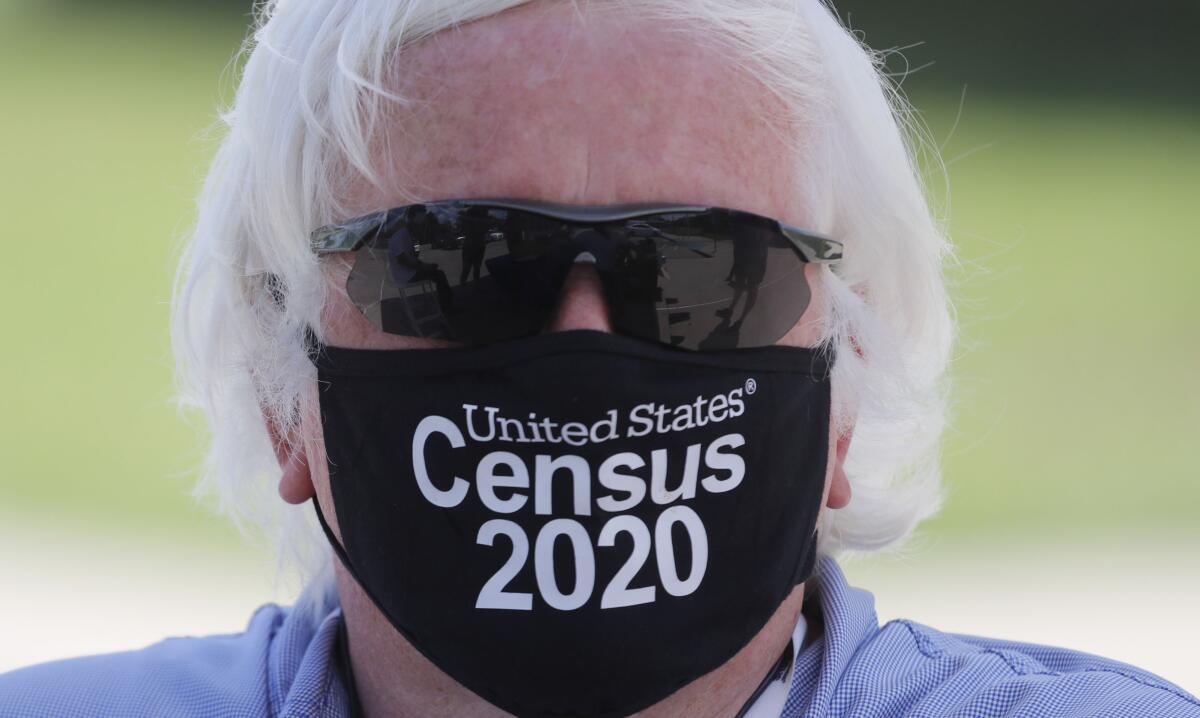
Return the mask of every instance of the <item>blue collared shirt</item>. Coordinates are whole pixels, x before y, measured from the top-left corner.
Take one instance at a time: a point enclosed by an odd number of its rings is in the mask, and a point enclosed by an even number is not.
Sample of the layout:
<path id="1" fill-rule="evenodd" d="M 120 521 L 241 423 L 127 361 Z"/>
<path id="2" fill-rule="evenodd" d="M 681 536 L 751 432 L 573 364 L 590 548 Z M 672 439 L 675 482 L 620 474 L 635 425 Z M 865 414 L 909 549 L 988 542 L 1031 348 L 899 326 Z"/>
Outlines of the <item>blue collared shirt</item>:
<path id="1" fill-rule="evenodd" d="M 1066 649 L 946 633 L 910 621 L 896 620 L 879 627 L 872 594 L 849 586 L 834 559 L 822 558 L 817 569 L 815 598 L 805 603 L 811 637 L 797 654 L 781 718 L 1006 717 L 1107 717 L 1200 718 L 1200 701 L 1178 687 L 1150 673 L 1122 663 Z M 138 651 L 63 660 L 0 674 L 0 716 L 16 718 L 112 716 L 348 718 L 348 694 L 336 666 L 336 640 L 343 614 L 337 608 L 308 619 L 309 612 L 269 605 L 257 609 L 244 633 L 200 638 L 172 638 Z"/>

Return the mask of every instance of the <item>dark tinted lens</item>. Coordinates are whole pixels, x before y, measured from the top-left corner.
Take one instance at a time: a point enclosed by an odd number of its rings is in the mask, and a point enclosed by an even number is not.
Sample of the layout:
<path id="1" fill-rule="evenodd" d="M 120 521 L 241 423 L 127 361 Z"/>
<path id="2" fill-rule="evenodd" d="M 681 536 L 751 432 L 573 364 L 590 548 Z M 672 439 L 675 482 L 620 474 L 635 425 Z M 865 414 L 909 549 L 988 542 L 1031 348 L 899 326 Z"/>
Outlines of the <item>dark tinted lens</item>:
<path id="1" fill-rule="evenodd" d="M 485 344 L 537 333 L 551 316 L 557 304 L 563 278 L 574 256 L 561 240 L 567 230 L 562 222 L 527 213 L 468 205 L 431 204 L 419 206 L 380 231 L 359 250 L 347 287 L 352 300 L 377 327 L 389 333 L 451 340 L 471 344 Z"/>
<path id="2" fill-rule="evenodd" d="M 770 345 L 782 337 L 797 321 L 809 303 L 810 294 L 799 255 L 772 223 L 743 213 L 715 210 L 703 213 L 669 214 L 625 223 L 617 267 L 604 278 L 613 324 L 617 331 L 690 349 L 711 350 Z"/>
<path id="3" fill-rule="evenodd" d="M 555 312 L 566 273 L 581 252 L 589 253 L 603 284 L 612 324 L 621 333 L 690 349 L 711 350 L 767 345 L 776 342 L 797 320 L 810 301 L 801 258 L 769 220 L 726 210 L 665 214 L 589 227 L 560 221 L 530 212 L 458 203 L 419 204 L 381 228 L 359 251 L 347 285 L 350 298 L 377 327 L 388 333 L 444 339 L 471 344 L 485 344 L 539 333 Z"/>

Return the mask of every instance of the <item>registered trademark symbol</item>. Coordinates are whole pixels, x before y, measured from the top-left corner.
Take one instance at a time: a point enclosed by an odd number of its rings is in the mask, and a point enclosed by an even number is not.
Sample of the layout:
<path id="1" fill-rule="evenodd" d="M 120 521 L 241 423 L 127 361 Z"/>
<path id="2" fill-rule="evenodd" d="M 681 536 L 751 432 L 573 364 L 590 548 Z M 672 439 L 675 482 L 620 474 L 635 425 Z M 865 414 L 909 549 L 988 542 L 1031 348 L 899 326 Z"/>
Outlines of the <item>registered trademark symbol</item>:
<path id="1" fill-rule="evenodd" d="M 757 388 L 756 380 L 752 378 L 748 378 L 745 383 L 745 390 L 746 394 L 754 394 Z"/>

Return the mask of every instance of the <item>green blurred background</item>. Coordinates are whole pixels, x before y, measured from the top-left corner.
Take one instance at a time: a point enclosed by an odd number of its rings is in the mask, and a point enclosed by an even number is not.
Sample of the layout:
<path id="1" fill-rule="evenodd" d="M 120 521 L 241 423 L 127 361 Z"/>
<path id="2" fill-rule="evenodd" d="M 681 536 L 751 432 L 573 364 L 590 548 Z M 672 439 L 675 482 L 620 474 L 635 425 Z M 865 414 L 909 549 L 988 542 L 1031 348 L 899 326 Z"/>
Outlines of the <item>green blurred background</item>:
<path id="1" fill-rule="evenodd" d="M 1195 578 L 1200 572 L 1200 97 L 1199 3 L 1189 2 L 927 3 L 845 0 L 838 8 L 874 48 L 907 48 L 888 62 L 892 73 L 915 69 L 902 83 L 948 165 L 950 192 L 931 166 L 930 187 L 948 216 L 961 261 L 949 271 L 963 336 L 954 358 L 955 400 L 944 460 L 948 499 L 941 514 L 924 527 L 903 571 L 865 563 L 853 576 L 902 592 L 925 564 L 952 576 L 984 556 L 1049 556 L 1097 568 L 1077 585 L 1108 586 L 1149 556 L 1165 583 L 1141 596 L 1200 606 Z M 0 420 L 0 521 L 7 527 L 0 573 L 21 578 L 27 598 L 7 589 L 9 605 L 23 611 L 38 587 L 58 586 L 50 572 L 117 551 L 153 574 L 152 555 L 244 569 L 238 577 L 270 574 L 262 548 L 247 548 L 230 528 L 187 495 L 201 456 L 201 430 L 173 409 L 167 309 L 174 264 L 193 214 L 193 201 L 215 146 L 215 109 L 230 98 L 237 78 L 232 56 L 247 29 L 245 2 L 160 3 L 0 1 L 0 206 L 7 250 L 0 267 L 1 376 L 7 378 Z M 1151 666 L 1193 691 L 1200 690 L 1200 675 L 1165 663 Z M 251 592 L 228 594 L 248 619 L 257 585 Z M 1195 610 L 1181 613 L 1182 630 L 1200 639 Z M 61 563 L 28 559 L 50 543 Z M 139 585 L 116 568 L 104 569 L 115 585 Z M 0 618 L 0 643 L 16 632 L 11 617 Z M 62 590 L 101 593 L 109 589 L 87 583 Z M 178 632 L 203 632 L 209 624 L 182 624 Z M 44 657 L 30 652 L 9 660 L 9 665 Z M 289 595 L 263 578 L 262 592 Z"/>

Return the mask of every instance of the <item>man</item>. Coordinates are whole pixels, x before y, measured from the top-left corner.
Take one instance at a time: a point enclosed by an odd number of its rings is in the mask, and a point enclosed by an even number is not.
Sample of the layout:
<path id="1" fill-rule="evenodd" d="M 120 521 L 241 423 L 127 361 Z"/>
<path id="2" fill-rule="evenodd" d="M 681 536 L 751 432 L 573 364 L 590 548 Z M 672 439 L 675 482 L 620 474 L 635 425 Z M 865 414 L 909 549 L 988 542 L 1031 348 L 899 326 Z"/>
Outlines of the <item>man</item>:
<path id="1" fill-rule="evenodd" d="M 935 508 L 942 386 L 951 328 L 938 266 L 946 244 L 930 217 L 894 114 L 867 54 L 816 0 L 744 2 L 342 2 L 270 3 L 204 194 L 177 304 L 177 339 L 184 375 L 214 426 L 210 482 L 243 516 L 266 515 L 254 503 L 256 478 L 278 482 L 280 541 L 290 551 L 324 540 L 309 589 L 295 608 L 263 607 L 239 636 L 171 640 L 138 652 L 40 666 L 0 678 L 0 711 L 6 715 L 485 716 L 1198 716 L 1200 703 L 1177 687 L 1133 667 L 1065 650 L 945 634 L 908 621 L 877 625 L 869 593 L 847 587 L 833 554 L 898 541 Z M 505 240 L 489 244 L 473 277 L 434 241 L 405 248 L 411 261 L 436 262 L 453 281 L 455 314 L 382 325 L 378 302 L 420 294 L 386 272 L 391 229 L 416 204 L 447 227 L 483 206 Z M 761 269 L 731 285 L 735 253 L 766 256 Z"/>

